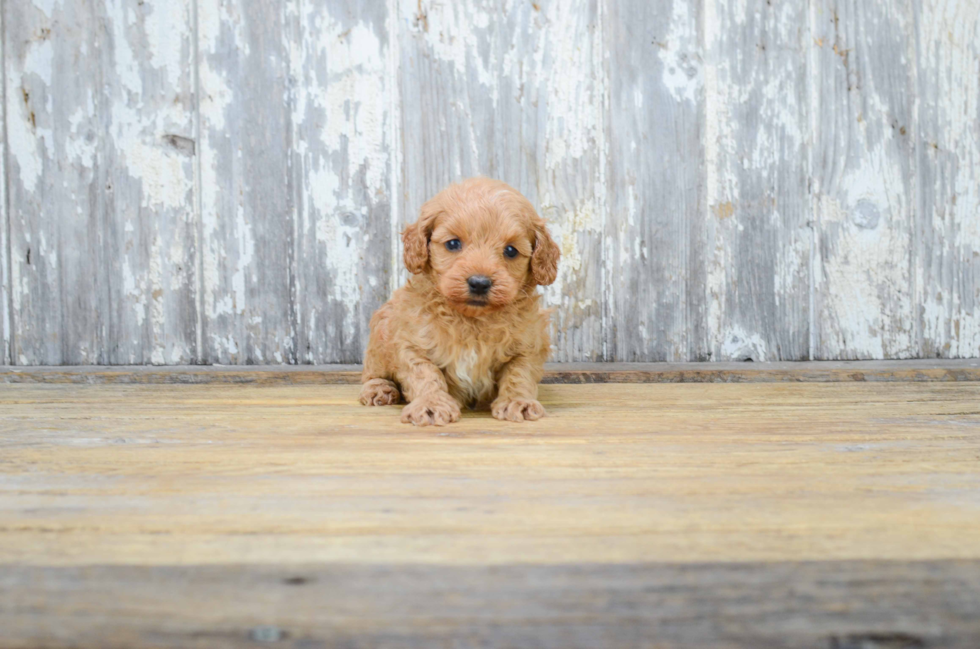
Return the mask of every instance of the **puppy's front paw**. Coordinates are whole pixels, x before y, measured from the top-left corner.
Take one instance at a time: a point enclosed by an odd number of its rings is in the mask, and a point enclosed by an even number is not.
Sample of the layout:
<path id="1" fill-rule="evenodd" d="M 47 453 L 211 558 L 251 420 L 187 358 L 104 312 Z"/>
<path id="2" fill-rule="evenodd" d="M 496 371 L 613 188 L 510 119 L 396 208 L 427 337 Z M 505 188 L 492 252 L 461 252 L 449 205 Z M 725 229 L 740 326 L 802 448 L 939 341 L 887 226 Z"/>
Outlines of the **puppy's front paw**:
<path id="1" fill-rule="evenodd" d="M 407 405 L 402 411 L 401 418 L 402 423 L 409 423 L 419 426 L 435 425 L 440 426 L 458 421 L 461 413 L 458 404 L 447 394 L 421 396 Z"/>
<path id="2" fill-rule="evenodd" d="M 361 404 L 369 406 L 384 406 L 398 403 L 400 396 L 399 391 L 393 382 L 386 379 L 376 378 L 368 381 L 363 385 L 360 395 L 360 400 Z"/>
<path id="3" fill-rule="evenodd" d="M 517 398 L 508 400 L 500 399 L 493 402 L 491 409 L 492 415 L 497 419 L 516 422 L 531 421 L 537 420 L 545 416 L 546 412 L 540 402 L 534 399 Z"/>

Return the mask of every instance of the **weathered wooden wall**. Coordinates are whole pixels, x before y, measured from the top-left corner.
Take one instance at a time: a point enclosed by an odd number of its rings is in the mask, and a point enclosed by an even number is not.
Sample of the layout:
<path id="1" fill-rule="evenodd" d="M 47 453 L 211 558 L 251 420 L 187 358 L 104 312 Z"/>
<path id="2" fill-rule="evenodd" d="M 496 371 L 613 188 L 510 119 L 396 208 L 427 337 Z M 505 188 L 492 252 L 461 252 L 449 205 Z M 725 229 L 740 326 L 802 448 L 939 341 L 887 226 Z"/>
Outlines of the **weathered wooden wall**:
<path id="1" fill-rule="evenodd" d="M 564 253 L 559 280 L 544 293 L 556 307 L 554 360 L 779 360 L 980 356 L 980 3 L 970 0 L 373 0 L 2 0 L 3 152 L 0 168 L 3 363 L 24 364 L 326 363 L 359 361 L 370 314 L 404 278 L 397 235 L 426 198 L 454 179 L 480 173 L 502 178 L 522 190 L 548 219 Z"/>

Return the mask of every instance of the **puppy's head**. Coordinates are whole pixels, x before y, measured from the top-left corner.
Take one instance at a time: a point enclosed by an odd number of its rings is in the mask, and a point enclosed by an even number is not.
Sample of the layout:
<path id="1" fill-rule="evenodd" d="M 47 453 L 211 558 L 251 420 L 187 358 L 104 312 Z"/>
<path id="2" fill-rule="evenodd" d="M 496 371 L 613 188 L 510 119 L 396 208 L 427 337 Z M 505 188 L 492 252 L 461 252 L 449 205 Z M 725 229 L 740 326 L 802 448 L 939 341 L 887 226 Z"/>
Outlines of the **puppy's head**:
<path id="1" fill-rule="evenodd" d="M 560 251 L 548 233 L 544 222 L 527 199 L 507 184 L 484 178 L 473 178 L 449 187 L 423 205 L 419 220 L 403 232 L 404 260 L 409 271 L 416 274 L 429 273 L 438 289 L 456 309 L 467 315 L 475 316 L 496 310 L 512 302 L 535 285 L 549 285 L 555 281 Z"/>

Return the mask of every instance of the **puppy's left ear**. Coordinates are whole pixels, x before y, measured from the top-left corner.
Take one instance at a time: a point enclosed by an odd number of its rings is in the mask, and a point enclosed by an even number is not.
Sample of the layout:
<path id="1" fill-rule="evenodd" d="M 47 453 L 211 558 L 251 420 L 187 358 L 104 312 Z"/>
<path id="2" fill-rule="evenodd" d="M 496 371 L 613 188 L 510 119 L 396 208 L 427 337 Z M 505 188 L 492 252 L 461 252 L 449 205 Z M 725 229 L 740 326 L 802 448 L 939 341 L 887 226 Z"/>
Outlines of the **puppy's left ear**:
<path id="1" fill-rule="evenodd" d="M 550 285 L 556 280 L 558 263 L 560 256 L 560 250 L 548 232 L 544 220 L 536 216 L 533 220 L 533 226 L 535 237 L 535 241 L 530 263 L 533 281 L 538 285 Z"/>

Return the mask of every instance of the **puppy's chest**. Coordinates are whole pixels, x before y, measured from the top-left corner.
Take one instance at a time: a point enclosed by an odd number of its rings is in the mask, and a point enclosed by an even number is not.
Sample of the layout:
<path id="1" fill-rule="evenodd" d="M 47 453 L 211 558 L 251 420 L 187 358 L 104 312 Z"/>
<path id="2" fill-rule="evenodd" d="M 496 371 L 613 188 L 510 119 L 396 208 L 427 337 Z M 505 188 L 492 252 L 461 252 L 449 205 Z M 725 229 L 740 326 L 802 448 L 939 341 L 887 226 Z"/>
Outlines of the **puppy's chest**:
<path id="1" fill-rule="evenodd" d="M 505 361 L 491 350 L 475 345 L 463 347 L 459 349 L 444 369 L 452 391 L 456 392 L 466 401 L 479 401 L 490 397 L 494 391 L 496 371 Z"/>

